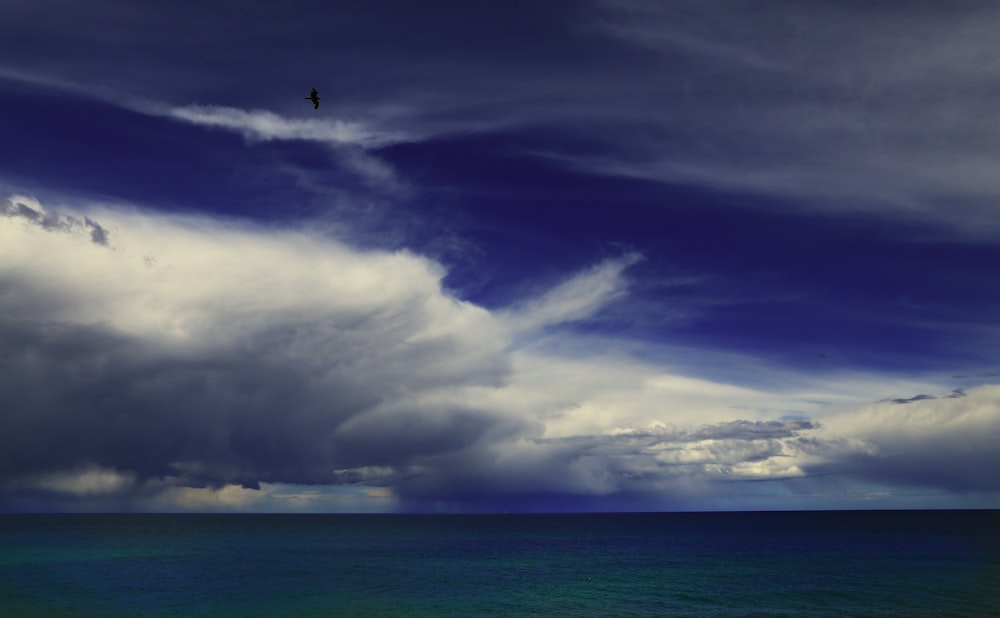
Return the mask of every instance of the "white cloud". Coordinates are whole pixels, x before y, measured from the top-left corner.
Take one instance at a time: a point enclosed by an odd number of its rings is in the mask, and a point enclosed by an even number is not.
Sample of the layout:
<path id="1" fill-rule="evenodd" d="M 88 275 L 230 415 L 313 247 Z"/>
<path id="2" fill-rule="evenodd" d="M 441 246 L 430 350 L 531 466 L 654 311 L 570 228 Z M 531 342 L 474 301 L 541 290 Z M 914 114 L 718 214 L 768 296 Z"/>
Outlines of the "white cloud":
<path id="1" fill-rule="evenodd" d="M 359 176 L 368 185 L 386 193 L 405 194 L 407 187 L 397 174 L 393 167 L 369 151 L 401 142 L 416 141 L 416 137 L 401 131 L 378 128 L 362 121 L 347 121 L 335 118 L 295 118 L 282 116 L 271 111 L 262 109 L 248 110 L 238 108 L 203 105 L 192 105 L 170 108 L 160 105 L 142 105 L 137 111 L 158 115 L 205 127 L 237 132 L 250 141 L 295 140 L 319 143 L 328 146 L 336 162 L 345 169 Z"/>
<path id="2" fill-rule="evenodd" d="M 501 313 L 502 318 L 518 330 L 535 330 L 539 328 L 577 320 L 592 315 L 600 308 L 624 294 L 627 286 L 623 274 L 626 269 L 642 259 L 638 253 L 628 253 L 620 257 L 606 260 L 558 285 L 540 296 Z"/>
<path id="3" fill-rule="evenodd" d="M 630 254 L 604 261 L 513 307 L 490 311 L 451 295 L 441 287 L 442 266 L 412 253 L 359 250 L 304 228 L 276 230 L 230 221 L 91 208 L 85 214 L 54 214 L 26 197 L 9 201 L 0 223 L 0 381 L 7 403 L 0 421 L 0 475 L 9 491 L 42 490 L 96 498 L 132 496 L 137 504 L 212 509 L 369 508 L 469 502 L 491 496 L 640 494 L 663 501 L 735 491 L 719 482 L 794 479 L 832 473 L 951 489 L 989 489 L 1000 412 L 996 387 L 969 388 L 965 397 L 915 400 L 913 394 L 952 392 L 944 381 L 833 372 L 821 378 L 787 371 L 779 379 L 754 359 L 664 349 L 663 361 L 641 360 L 615 341 L 544 327 L 588 318 L 627 292 L 626 269 L 639 258 Z M 756 379 L 739 385 L 702 376 L 702 369 L 721 362 Z M 373 496 L 316 493 L 308 487 L 337 486 L 380 488 Z M 109 242 L 97 244 L 84 228 L 54 224 L 68 219 L 100 224 Z"/>
<path id="4" fill-rule="evenodd" d="M 246 110 L 237 108 L 205 105 L 189 105 L 170 109 L 167 115 L 173 118 L 194 124 L 238 132 L 251 140 L 299 140 L 329 142 L 335 144 L 355 144 L 369 149 L 412 139 L 400 133 L 388 133 L 372 129 L 359 122 L 353 122 L 336 119 L 315 119 L 287 118 L 267 110 Z"/>
<path id="5" fill-rule="evenodd" d="M 438 264 L 406 252 L 360 251 L 306 230 L 267 230 L 234 222 L 91 208 L 87 214 L 109 231 L 110 244 L 99 244 L 67 227 L 44 225 L 50 215 L 35 201 L 18 198 L 17 204 L 31 212 L 0 218 L 0 276 L 3 337 L 12 343 L 5 371 L 7 380 L 20 381 L 21 395 L 6 420 L 5 447 L 15 453 L 5 474 L 29 474 L 70 467 L 83 460 L 134 472 L 139 480 L 167 476 L 220 488 L 232 483 L 255 486 L 262 482 L 336 482 L 338 468 L 363 468 L 367 465 L 406 465 L 415 457 L 462 449 L 487 436 L 515 434 L 527 418 L 505 419 L 507 409 L 486 407 L 460 397 L 463 391 L 501 387 L 511 375 L 508 348 L 514 328 L 503 318 L 448 294 L 440 287 L 444 271 Z M 574 307 L 561 320 L 580 318 L 601 304 L 594 296 L 585 307 Z M 32 447 L 46 431 L 59 434 L 50 446 L 59 456 Z"/>
<path id="6" fill-rule="evenodd" d="M 960 491 L 997 491 L 1000 487 L 997 472 L 1000 466 L 1000 385 L 984 385 L 949 395 L 933 396 L 923 399 L 903 399 L 909 403 L 886 401 L 865 405 L 833 415 L 825 420 L 827 434 L 832 438 L 850 442 L 856 450 L 850 460 L 853 473 L 873 480 L 919 486 L 945 486 Z"/>

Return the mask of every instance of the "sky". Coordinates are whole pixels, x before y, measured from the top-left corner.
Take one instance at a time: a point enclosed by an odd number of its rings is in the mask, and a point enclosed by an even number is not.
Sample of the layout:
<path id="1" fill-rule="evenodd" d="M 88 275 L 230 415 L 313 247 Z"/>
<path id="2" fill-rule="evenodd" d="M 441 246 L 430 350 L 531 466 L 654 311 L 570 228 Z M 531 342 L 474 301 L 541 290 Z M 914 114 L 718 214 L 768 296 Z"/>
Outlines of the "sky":
<path id="1" fill-rule="evenodd" d="M 1000 508 L 1000 44 L 1000 5 L 990 1 L 888 3 L 596 0 L 535 2 L 263 1 L 4 0 L 0 19 L 0 511 L 475 512 Z"/>

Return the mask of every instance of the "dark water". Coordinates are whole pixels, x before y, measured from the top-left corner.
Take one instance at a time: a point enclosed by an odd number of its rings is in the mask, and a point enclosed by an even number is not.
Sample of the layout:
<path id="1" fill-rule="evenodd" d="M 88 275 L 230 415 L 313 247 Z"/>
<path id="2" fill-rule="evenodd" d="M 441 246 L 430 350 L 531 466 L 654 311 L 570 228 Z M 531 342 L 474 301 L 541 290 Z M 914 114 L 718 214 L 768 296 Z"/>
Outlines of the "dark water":
<path id="1" fill-rule="evenodd" d="M 0 516 L 0 616 L 672 616 L 676 615 L 801 616 L 895 615 L 900 616 L 1000 615 L 1000 511 L 720 513 L 450 516 L 359 515 L 101 515 Z"/>

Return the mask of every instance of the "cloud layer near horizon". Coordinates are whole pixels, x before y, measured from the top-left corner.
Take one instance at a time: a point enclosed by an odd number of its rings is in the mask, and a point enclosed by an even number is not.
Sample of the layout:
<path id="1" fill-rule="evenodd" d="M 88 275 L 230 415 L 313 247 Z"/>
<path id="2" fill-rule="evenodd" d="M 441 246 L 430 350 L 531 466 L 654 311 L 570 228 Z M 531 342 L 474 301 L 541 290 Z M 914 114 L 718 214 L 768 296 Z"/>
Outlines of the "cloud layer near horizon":
<path id="1" fill-rule="evenodd" d="M 861 405 L 887 397 L 948 390 L 943 384 L 845 376 L 824 384 L 794 378 L 782 388 L 734 386 L 695 377 L 681 359 L 667 367 L 637 360 L 612 341 L 592 342 L 558 326 L 586 320 L 627 295 L 626 270 L 641 258 L 627 253 L 574 273 L 547 291 L 492 312 L 457 298 L 442 287 L 443 267 L 409 252 L 361 251 L 304 228 L 275 231 L 227 220 L 88 208 L 85 213 L 54 213 L 28 197 L 0 201 L 0 392 L 13 394 L 0 418 L 0 492 L 6 495 L 50 494 L 107 501 L 141 494 L 150 508 L 253 504 L 242 488 L 262 488 L 270 498 L 306 499 L 275 487 L 290 485 L 368 486 L 383 501 L 413 509 L 443 503 L 456 508 L 495 508 L 540 496 L 591 499 L 638 496 L 646 507 L 669 508 L 717 493 L 719 483 L 777 481 L 840 473 L 864 481 L 961 491 L 998 491 L 996 438 L 1000 435 L 1000 388 L 967 388 L 962 397 L 925 397 Z"/>

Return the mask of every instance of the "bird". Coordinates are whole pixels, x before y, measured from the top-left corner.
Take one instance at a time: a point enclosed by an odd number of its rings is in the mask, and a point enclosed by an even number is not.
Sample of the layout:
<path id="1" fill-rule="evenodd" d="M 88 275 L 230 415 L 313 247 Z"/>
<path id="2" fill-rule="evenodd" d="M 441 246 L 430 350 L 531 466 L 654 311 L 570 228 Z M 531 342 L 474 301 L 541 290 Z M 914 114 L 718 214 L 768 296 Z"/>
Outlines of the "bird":
<path id="1" fill-rule="evenodd" d="M 819 357 L 823 358 L 827 358 L 827 355 L 821 352 L 818 353 Z"/>
<path id="2" fill-rule="evenodd" d="M 311 100 L 314 106 L 314 109 L 318 109 L 319 105 L 320 98 L 316 89 L 312 88 L 310 96 L 304 98 L 307 100 Z"/>

